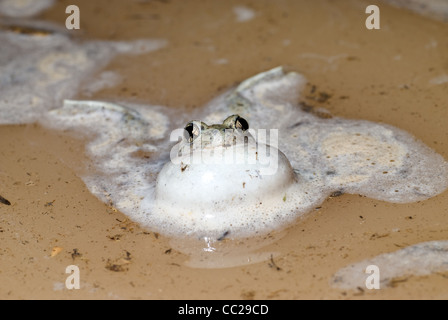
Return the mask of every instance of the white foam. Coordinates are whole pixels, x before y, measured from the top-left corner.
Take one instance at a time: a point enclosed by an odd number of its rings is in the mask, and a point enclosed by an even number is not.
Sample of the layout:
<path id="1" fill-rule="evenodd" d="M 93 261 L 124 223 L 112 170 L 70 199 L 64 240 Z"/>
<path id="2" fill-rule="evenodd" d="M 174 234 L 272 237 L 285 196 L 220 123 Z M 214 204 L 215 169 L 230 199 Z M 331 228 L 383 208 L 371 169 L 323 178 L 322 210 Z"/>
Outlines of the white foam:
<path id="1" fill-rule="evenodd" d="M 443 74 L 443 75 L 433 78 L 429 80 L 429 83 L 433 85 L 439 85 L 441 84 L 448 83 L 448 76 L 447 74 Z"/>
<path id="2" fill-rule="evenodd" d="M 225 65 L 229 63 L 228 59 L 222 58 L 218 59 L 216 59 L 212 60 L 213 63 L 217 65 Z"/>
<path id="3" fill-rule="evenodd" d="M 435 19 L 443 21 L 448 21 L 448 1 L 444 0 L 382 0 L 388 3 L 399 8 L 404 8 L 412 11 L 419 14 Z"/>
<path id="4" fill-rule="evenodd" d="M 30 17 L 36 15 L 54 5 L 54 0 L 0 0 L 0 14 L 6 16 L 16 18 Z"/>
<path id="5" fill-rule="evenodd" d="M 448 165 L 442 157 L 407 133 L 391 126 L 367 121 L 336 118 L 323 119 L 301 110 L 295 103 L 306 80 L 296 72 L 285 73 L 281 67 L 253 77 L 242 83 L 237 90 L 226 93 L 192 115 L 178 113 L 175 117 L 167 116 L 168 108 L 128 105 L 125 109 L 117 105 L 109 105 L 105 108 L 98 102 L 68 102 L 61 111 L 64 115 L 53 112 L 52 124 L 97 130 L 98 136 L 87 148 L 103 174 L 84 178 L 90 189 L 105 201 L 111 201 L 118 209 L 146 227 L 171 236 L 189 235 L 217 239 L 226 234 L 233 238 L 241 238 L 265 233 L 282 227 L 309 212 L 335 191 L 365 195 L 376 199 L 400 203 L 424 200 L 442 192 L 448 187 Z M 191 167 L 186 171 L 174 166 L 168 171 L 161 168 L 169 161 L 168 154 L 171 147 L 168 137 L 170 130 L 184 125 L 191 119 L 202 119 L 210 124 L 220 122 L 229 115 L 237 113 L 247 119 L 252 129 L 274 128 L 279 130 L 279 148 L 290 161 L 279 164 L 280 171 L 291 163 L 294 170 L 274 177 L 260 176 L 252 189 L 245 189 L 241 182 L 245 179 L 245 172 L 235 171 L 233 176 L 219 165 Z M 205 170 L 211 178 L 207 185 L 197 185 Z M 138 152 L 151 152 L 150 159 L 142 159 L 131 156 Z M 169 183 L 159 193 L 155 190 L 158 175 L 161 183 Z M 280 179 L 296 182 L 284 184 Z M 219 190 L 220 194 L 213 196 L 213 190 Z"/>
<path id="6" fill-rule="evenodd" d="M 97 170 L 93 175 L 82 177 L 90 191 L 106 203 L 110 204 L 119 209 L 130 217 L 136 219 L 141 215 L 145 215 L 149 212 L 142 203 L 146 199 L 153 199 L 155 182 L 157 175 L 164 163 L 169 157 L 169 140 L 165 139 L 169 129 L 173 127 L 172 120 L 174 111 L 160 106 L 149 106 L 127 103 L 115 104 L 97 101 L 79 101 L 65 100 L 62 108 L 51 111 L 43 123 L 56 129 L 62 129 L 85 134 L 90 137 L 94 137 L 87 146 L 87 150 Z"/>
<path id="7" fill-rule="evenodd" d="M 111 88 L 117 86 L 121 82 L 122 78 L 118 73 L 111 71 L 104 71 L 82 87 L 82 91 L 85 96 L 91 96 L 95 93 L 103 89 L 107 88 Z"/>
<path id="8" fill-rule="evenodd" d="M 63 100 L 75 97 L 79 91 L 80 84 L 90 78 L 99 70 L 107 65 L 112 58 L 118 54 L 139 54 L 158 49 L 166 45 L 164 40 L 139 40 L 128 42 L 115 42 L 97 41 L 80 43 L 63 34 L 51 30 L 47 35 L 36 34 L 19 34 L 12 32 L 0 32 L 0 40 L 2 47 L 0 58 L 0 124 L 16 124 L 33 122 L 39 120 L 47 111 L 60 106 Z M 102 86 L 110 85 L 111 81 L 96 82 L 89 90 L 100 90 Z"/>
<path id="9" fill-rule="evenodd" d="M 374 265 L 378 267 L 379 273 L 380 289 L 389 286 L 393 284 L 394 279 L 401 279 L 405 277 L 427 275 L 438 272 L 448 272 L 448 241 L 432 241 L 413 245 L 397 251 L 389 253 L 381 254 L 373 258 L 362 261 L 348 266 L 341 269 L 335 274 L 331 280 L 331 285 L 337 288 L 347 290 L 353 290 L 366 287 L 366 281 L 370 274 L 365 272 L 368 265 Z"/>
<path id="10" fill-rule="evenodd" d="M 245 6 L 235 6 L 233 9 L 233 11 L 236 17 L 236 21 L 239 22 L 246 22 L 252 20 L 255 16 L 255 11 Z"/>

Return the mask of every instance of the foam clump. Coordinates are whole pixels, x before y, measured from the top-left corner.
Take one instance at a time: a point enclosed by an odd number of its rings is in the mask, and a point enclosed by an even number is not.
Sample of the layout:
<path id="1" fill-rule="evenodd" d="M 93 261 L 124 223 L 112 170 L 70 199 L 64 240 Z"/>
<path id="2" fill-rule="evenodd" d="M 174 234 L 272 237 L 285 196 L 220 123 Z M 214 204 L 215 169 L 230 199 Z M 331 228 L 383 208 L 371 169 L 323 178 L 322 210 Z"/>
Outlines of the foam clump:
<path id="1" fill-rule="evenodd" d="M 54 129 L 65 130 L 75 134 L 87 136 L 90 140 L 86 148 L 94 168 L 92 173 L 82 177 L 90 191 L 103 201 L 119 209 L 132 218 L 145 210 L 141 205 L 142 199 L 153 197 L 156 174 L 161 168 L 166 155 L 169 151 L 169 141 L 163 140 L 166 136 L 171 124 L 170 117 L 170 111 L 163 107 L 155 106 L 148 108 L 144 105 L 129 103 L 114 104 L 110 102 L 65 100 L 62 108 L 56 109 L 48 113 L 43 123 Z M 151 161 L 147 161 L 150 156 Z"/>
<path id="2" fill-rule="evenodd" d="M 33 25 L 19 26 L 12 26 L 9 31 L 0 32 L 0 40 L 2 47 L 0 54 L 0 116 L 0 124 L 20 124 L 41 121 L 49 110 L 60 107 L 64 99 L 74 98 L 81 90 L 83 81 L 93 78 L 96 72 L 104 68 L 117 54 L 140 54 L 159 49 L 167 44 L 162 40 L 138 40 L 127 42 L 92 41 L 81 43 L 60 32 L 51 29 L 48 25 L 37 23 Z M 98 82 L 95 90 L 99 90 L 102 83 Z"/>
<path id="3" fill-rule="evenodd" d="M 365 288 L 370 272 L 365 273 L 368 266 L 376 266 L 379 273 L 378 282 L 379 280 L 379 289 L 393 285 L 395 279 L 403 279 L 404 277 L 429 275 L 429 274 L 448 271 L 448 241 L 430 241 L 416 244 L 391 253 L 381 254 L 373 258 L 356 263 L 343 268 L 336 272 L 331 281 L 331 285 L 337 288 L 347 290 L 354 290 L 358 288 Z"/>
<path id="4" fill-rule="evenodd" d="M 0 3 L 0 14 L 8 17 L 17 18 L 30 17 L 38 14 L 44 10 L 49 8 L 54 5 L 55 0 L 2 0 Z"/>
<path id="5" fill-rule="evenodd" d="M 168 115 L 169 110 L 162 107 L 109 105 L 105 108 L 94 107 L 94 102 L 70 102 L 65 107 L 63 121 L 58 122 L 57 110 L 52 113 L 54 124 L 69 123 L 75 128 L 85 123 L 85 117 L 94 117 L 95 127 L 89 129 L 97 132 L 97 137 L 89 146 L 89 152 L 102 173 L 84 178 L 90 190 L 104 200 L 110 202 L 132 219 L 151 229 L 175 237 L 192 236 L 200 238 L 217 239 L 227 236 L 241 238 L 263 234 L 283 227 L 308 213 L 334 192 L 359 194 L 389 202 L 404 203 L 427 199 L 444 191 L 448 185 L 448 164 L 441 156 L 408 133 L 389 125 L 360 120 L 351 120 L 334 117 L 323 118 L 301 109 L 296 102 L 306 81 L 302 75 L 276 68 L 244 81 L 240 86 L 215 99 L 204 108 L 191 115 L 179 113 L 174 117 Z M 169 141 L 169 131 L 184 125 L 193 119 L 202 119 L 210 123 L 219 123 L 233 113 L 247 120 L 250 128 L 245 135 L 248 139 L 245 144 L 229 148 L 228 140 L 219 138 L 220 124 L 207 127 L 215 130 L 212 137 L 205 135 L 207 143 L 196 144 L 182 139 L 182 134 L 172 134 Z M 270 155 L 279 154 L 272 172 L 262 171 L 260 165 L 263 158 L 257 163 L 239 165 L 216 162 L 217 156 L 224 156 L 219 151 L 230 149 L 233 160 L 253 156 L 268 145 L 272 147 Z M 186 150 L 186 158 L 177 159 L 176 164 L 169 156 L 179 145 Z M 189 163 L 187 158 L 199 151 L 203 157 L 205 150 L 207 155 L 198 163 Z M 148 158 L 134 157 L 140 153 L 151 153 Z M 70 115 L 70 110 L 75 110 L 76 115 Z M 197 121 L 199 127 L 206 122 Z M 220 142 L 214 146 L 213 139 Z"/>

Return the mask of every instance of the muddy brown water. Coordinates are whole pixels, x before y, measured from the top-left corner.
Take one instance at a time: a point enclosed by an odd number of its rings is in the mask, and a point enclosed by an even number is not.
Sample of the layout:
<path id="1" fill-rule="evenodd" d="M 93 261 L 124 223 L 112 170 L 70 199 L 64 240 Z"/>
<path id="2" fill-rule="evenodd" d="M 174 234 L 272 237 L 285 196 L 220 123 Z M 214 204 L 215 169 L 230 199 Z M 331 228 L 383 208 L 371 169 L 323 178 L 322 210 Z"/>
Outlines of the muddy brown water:
<path id="1" fill-rule="evenodd" d="M 393 204 L 354 195 L 344 195 L 328 199 L 312 214 L 292 225 L 284 238 L 264 249 L 280 253 L 275 259 L 239 267 L 216 269 L 198 269 L 185 266 L 186 256 L 172 248 L 169 239 L 140 227 L 90 194 L 79 176 L 89 165 L 82 140 L 62 132 L 51 131 L 34 125 L 0 126 L 0 195 L 11 204 L 0 203 L 0 299 L 7 299 L 287 299 L 448 299 L 448 273 L 420 277 L 410 276 L 396 281 L 392 287 L 373 290 L 342 291 L 329 286 L 330 279 L 336 271 L 349 264 L 420 242 L 448 239 L 448 191 L 427 201 L 407 204 Z M 81 39 L 128 40 L 146 38 L 168 39 L 169 43 L 165 48 L 145 55 L 117 57 L 106 69 L 121 73 L 123 80 L 118 86 L 102 90 L 88 99 L 125 100 L 190 109 L 199 107 L 226 89 L 253 75 L 279 65 L 286 65 L 304 74 L 309 82 L 302 101 L 312 106 L 325 108 L 337 116 L 388 123 L 410 132 L 447 159 L 448 155 L 448 84 L 435 81 L 448 73 L 448 25 L 381 3 L 381 30 L 367 30 L 365 25 L 367 1 L 133 1 L 124 6 L 120 0 L 77 1 L 81 11 L 81 30 L 70 32 Z M 69 1 L 60 1 L 37 18 L 64 24 Z M 80 268 L 81 290 L 65 289 L 67 265 L 76 265 Z M 255 18 L 245 22 L 237 22 L 234 6 L 244 6 L 255 11 Z"/>

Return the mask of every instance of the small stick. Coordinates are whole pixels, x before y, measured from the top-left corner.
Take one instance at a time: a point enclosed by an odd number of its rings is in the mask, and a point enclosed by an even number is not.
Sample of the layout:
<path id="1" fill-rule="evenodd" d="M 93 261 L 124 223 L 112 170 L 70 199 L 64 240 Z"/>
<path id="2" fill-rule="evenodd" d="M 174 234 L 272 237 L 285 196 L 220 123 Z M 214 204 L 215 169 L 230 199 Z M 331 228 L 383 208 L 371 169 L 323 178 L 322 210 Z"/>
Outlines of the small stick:
<path id="1" fill-rule="evenodd" d="M 7 205 L 11 205 L 10 201 L 9 201 L 3 197 L 1 195 L 0 197 L 0 203 Z"/>
<path id="2" fill-rule="evenodd" d="M 272 268 L 274 268 L 278 271 L 281 271 L 282 270 L 279 266 L 278 267 L 274 261 L 273 256 L 271 253 L 270 262 L 268 265 Z"/>

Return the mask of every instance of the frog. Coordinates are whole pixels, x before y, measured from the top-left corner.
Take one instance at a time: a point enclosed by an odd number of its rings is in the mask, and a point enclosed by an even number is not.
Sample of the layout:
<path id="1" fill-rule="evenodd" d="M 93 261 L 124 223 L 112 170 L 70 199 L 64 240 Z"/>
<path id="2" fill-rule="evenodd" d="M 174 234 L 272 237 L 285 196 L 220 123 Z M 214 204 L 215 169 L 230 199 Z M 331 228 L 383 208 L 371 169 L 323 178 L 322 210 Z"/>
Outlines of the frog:
<path id="1" fill-rule="evenodd" d="M 178 144 L 178 151 L 172 159 L 164 165 L 157 178 L 155 191 L 156 205 L 155 211 L 178 221 L 185 219 L 196 225 L 201 230 L 207 231 L 207 235 L 214 234 L 218 237 L 226 232 L 230 221 L 228 212 L 251 211 L 272 206 L 272 200 L 282 206 L 288 189 L 296 183 L 297 177 L 287 157 L 275 147 L 256 140 L 254 136 L 249 129 L 249 121 L 237 114 L 232 114 L 224 119 L 222 123 L 209 125 L 199 120 L 189 121 L 184 128 L 184 137 Z"/>

